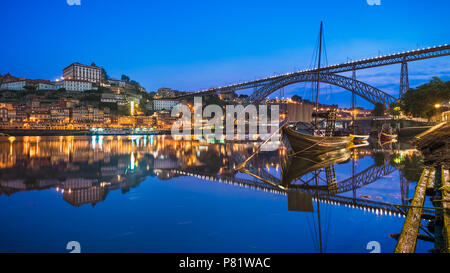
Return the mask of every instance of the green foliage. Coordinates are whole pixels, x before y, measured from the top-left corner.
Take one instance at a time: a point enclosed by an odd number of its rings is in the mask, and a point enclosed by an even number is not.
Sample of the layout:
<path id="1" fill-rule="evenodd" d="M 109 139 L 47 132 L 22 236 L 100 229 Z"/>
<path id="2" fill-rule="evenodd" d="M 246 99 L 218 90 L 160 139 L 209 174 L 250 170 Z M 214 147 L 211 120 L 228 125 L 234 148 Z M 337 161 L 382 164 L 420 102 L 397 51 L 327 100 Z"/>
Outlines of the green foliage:
<path id="1" fill-rule="evenodd" d="M 385 114 L 385 109 L 386 111 L 384 104 L 380 103 L 376 103 L 373 111 L 372 112 L 374 116 L 384 116 Z"/>
<path id="2" fill-rule="evenodd" d="M 117 114 L 118 110 L 118 108 L 117 103 L 101 102 L 99 104 L 100 109 L 101 108 L 109 108 L 112 114 Z"/>
<path id="3" fill-rule="evenodd" d="M 214 105 L 224 106 L 226 103 L 222 100 L 220 99 L 218 95 L 212 94 L 214 95 L 209 95 L 204 97 L 204 103 L 205 105 L 209 105 L 216 104 Z"/>
<path id="4" fill-rule="evenodd" d="M 61 95 L 59 91 L 50 91 L 46 93 L 45 98 L 46 99 L 53 100 L 57 100 L 62 97 L 61 96 Z"/>
<path id="5" fill-rule="evenodd" d="M 101 86 L 99 86 L 98 89 L 93 91 L 95 93 L 100 93 L 98 94 L 107 93 L 112 93 L 112 90 L 109 88 Z M 89 92 L 91 92 L 90 90 Z"/>
<path id="6" fill-rule="evenodd" d="M 100 100 L 100 98 L 98 94 L 94 94 L 89 92 L 91 91 L 86 91 L 84 95 L 80 99 L 80 101 L 85 102 L 99 102 Z"/>
<path id="7" fill-rule="evenodd" d="M 122 81 L 129 82 L 130 80 L 130 78 L 128 76 L 124 75 L 122 75 L 121 78 Z"/>
<path id="8" fill-rule="evenodd" d="M 102 82 L 108 82 L 106 81 L 110 78 L 109 77 L 105 69 L 103 68 L 101 68 L 102 72 L 101 73 Z"/>
<path id="9" fill-rule="evenodd" d="M 418 155 L 411 155 L 413 156 L 408 156 L 404 157 L 400 164 L 396 165 L 400 170 L 401 173 L 405 178 L 408 182 L 417 182 L 420 178 L 422 172 L 424 168 L 423 165 L 423 160 L 422 156 Z"/>
<path id="10" fill-rule="evenodd" d="M 130 80 L 130 84 L 134 85 L 136 88 L 140 87 L 139 83 L 138 82 L 134 80 Z"/>
<path id="11" fill-rule="evenodd" d="M 294 97 L 293 95 L 291 99 L 294 101 L 301 102 L 302 102 L 302 98 L 300 96 L 296 95 L 294 95 Z"/>
<path id="12" fill-rule="evenodd" d="M 435 77 L 428 83 L 420 86 L 414 89 L 411 89 L 406 92 L 401 99 L 401 107 L 404 112 L 409 115 L 416 117 L 429 118 L 436 114 L 439 110 L 435 108 L 435 104 L 441 104 L 450 101 L 450 82 L 443 82 L 439 77 Z"/>
<path id="13" fill-rule="evenodd" d="M 375 152 L 372 156 L 374 160 L 375 165 L 378 166 L 383 166 L 386 159 L 385 154 L 382 152 Z"/>
<path id="14" fill-rule="evenodd" d="M 398 102 L 393 102 L 390 106 L 390 114 L 393 116 L 397 117 L 401 115 L 403 111 L 402 110 L 402 104 Z"/>

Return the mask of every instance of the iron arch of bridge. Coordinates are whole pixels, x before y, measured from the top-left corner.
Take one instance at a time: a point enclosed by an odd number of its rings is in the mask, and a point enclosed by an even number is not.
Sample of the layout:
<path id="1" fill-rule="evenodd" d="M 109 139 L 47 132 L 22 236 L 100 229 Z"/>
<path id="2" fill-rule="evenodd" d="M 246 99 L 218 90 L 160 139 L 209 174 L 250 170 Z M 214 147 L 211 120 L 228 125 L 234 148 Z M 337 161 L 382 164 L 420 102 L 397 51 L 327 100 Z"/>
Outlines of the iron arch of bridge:
<path id="1" fill-rule="evenodd" d="M 340 75 L 331 73 L 320 73 L 320 82 L 329 84 L 340 87 L 354 93 L 359 96 L 372 103 L 372 104 L 381 103 L 387 108 L 389 108 L 391 103 L 397 101 L 394 97 L 370 85 L 360 81 Z M 302 82 L 316 82 L 318 74 L 314 72 L 315 73 L 307 73 L 294 75 L 289 77 L 285 77 L 268 82 L 252 93 L 248 98 L 247 103 L 259 103 L 271 94 L 280 89 L 286 86 Z"/>

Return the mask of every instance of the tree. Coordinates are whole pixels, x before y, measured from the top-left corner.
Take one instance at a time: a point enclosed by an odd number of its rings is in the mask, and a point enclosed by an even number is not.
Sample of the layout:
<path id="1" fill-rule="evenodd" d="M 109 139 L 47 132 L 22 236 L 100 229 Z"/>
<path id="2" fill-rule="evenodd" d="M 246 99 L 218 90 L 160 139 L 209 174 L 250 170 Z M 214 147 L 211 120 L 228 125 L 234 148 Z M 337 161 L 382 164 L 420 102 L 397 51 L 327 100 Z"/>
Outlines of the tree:
<path id="1" fill-rule="evenodd" d="M 101 68 L 101 74 L 102 82 L 107 82 L 109 78 L 109 77 L 105 69 L 103 68 Z"/>
<path id="2" fill-rule="evenodd" d="M 130 80 L 130 84 L 134 85 L 135 87 L 139 87 L 140 86 L 138 82 L 134 80 Z"/>
<path id="3" fill-rule="evenodd" d="M 430 118 L 437 113 L 438 110 L 435 107 L 436 104 L 441 104 L 450 100 L 450 82 L 443 82 L 439 77 L 434 77 L 429 83 L 419 86 L 414 89 L 410 89 L 405 93 L 401 99 L 403 105 L 403 109 L 406 114 L 416 117 Z"/>
<path id="4" fill-rule="evenodd" d="M 298 96 L 299 95 L 295 95 L 290 98 L 294 101 L 298 102 L 302 102 L 302 97 Z"/>
<path id="5" fill-rule="evenodd" d="M 386 111 L 384 104 L 380 103 L 376 103 L 373 111 L 372 112 L 373 115 L 376 116 L 384 116 L 385 114 L 385 109 Z"/>
<path id="6" fill-rule="evenodd" d="M 390 106 L 390 114 L 395 117 L 399 117 L 402 113 L 403 106 L 401 102 L 393 102 Z"/>
<path id="7" fill-rule="evenodd" d="M 121 78 L 122 81 L 129 82 L 130 80 L 130 78 L 128 76 L 124 75 L 122 75 Z"/>

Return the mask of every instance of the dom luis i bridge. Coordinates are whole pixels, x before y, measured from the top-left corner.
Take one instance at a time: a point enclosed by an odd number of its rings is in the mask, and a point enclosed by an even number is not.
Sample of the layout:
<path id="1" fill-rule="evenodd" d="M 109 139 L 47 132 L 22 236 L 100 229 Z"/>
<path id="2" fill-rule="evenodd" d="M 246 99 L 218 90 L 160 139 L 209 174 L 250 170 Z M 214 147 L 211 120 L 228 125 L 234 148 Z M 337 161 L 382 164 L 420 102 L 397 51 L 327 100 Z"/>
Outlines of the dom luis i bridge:
<path id="1" fill-rule="evenodd" d="M 450 45 L 445 44 L 421 49 L 411 50 L 404 52 L 354 61 L 312 69 L 303 70 L 291 73 L 282 74 L 256 80 L 245 82 L 214 88 L 192 92 L 187 92 L 169 99 L 180 99 L 195 96 L 202 96 L 214 94 L 225 94 L 234 92 L 239 90 L 254 89 L 253 93 L 246 99 L 246 103 L 258 104 L 265 100 L 269 95 L 286 86 L 302 82 L 316 82 L 319 76 L 320 82 L 340 87 L 368 101 L 373 104 L 382 103 L 388 109 L 391 103 L 395 102 L 397 99 L 391 95 L 369 84 L 363 82 L 356 79 L 356 71 L 359 70 L 397 64 L 401 64 L 399 97 L 409 89 L 408 66 L 409 62 L 441 57 L 450 55 Z M 338 74 L 353 71 L 351 78 Z"/>

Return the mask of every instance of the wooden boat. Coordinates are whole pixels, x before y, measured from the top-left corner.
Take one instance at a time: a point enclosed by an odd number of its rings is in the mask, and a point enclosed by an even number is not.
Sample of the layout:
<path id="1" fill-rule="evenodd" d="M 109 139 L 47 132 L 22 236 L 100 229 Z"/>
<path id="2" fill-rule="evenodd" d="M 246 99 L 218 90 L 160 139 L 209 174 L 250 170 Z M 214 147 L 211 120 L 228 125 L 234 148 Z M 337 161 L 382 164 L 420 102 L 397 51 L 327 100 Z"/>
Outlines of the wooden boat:
<path id="1" fill-rule="evenodd" d="M 282 185 L 286 188 L 300 188 L 302 187 L 291 185 L 294 180 L 314 171 L 323 168 L 333 165 L 338 164 L 345 162 L 351 158 L 351 152 L 347 149 L 340 149 L 321 154 L 311 156 L 307 155 L 306 157 L 298 156 L 286 157 L 281 166 L 282 181 Z"/>
<path id="2" fill-rule="evenodd" d="M 319 106 L 319 95 L 320 75 L 321 59 L 322 47 L 323 25 L 321 21 L 320 32 L 319 49 L 318 53 L 317 84 L 316 92 L 315 113 L 313 113 L 314 118 L 313 129 L 311 134 L 302 133 L 295 130 L 287 124 L 282 127 L 283 139 L 288 142 L 290 147 L 294 152 L 299 153 L 318 154 L 345 148 L 351 143 L 352 138 L 349 136 L 333 136 L 334 128 L 327 128 L 324 136 L 315 133 L 319 131 L 318 125 L 319 123 L 317 119 L 318 117 L 322 118 L 323 114 L 318 112 Z M 326 114 L 327 124 L 335 124 L 336 114 L 335 112 L 329 112 Z"/>
<path id="3" fill-rule="evenodd" d="M 388 142 L 394 140 L 398 139 L 397 138 L 397 135 L 392 134 L 388 134 L 384 132 L 380 132 L 379 136 L 379 140 L 381 143 Z"/>
<path id="4" fill-rule="evenodd" d="M 351 149 L 352 149 L 364 147 L 368 146 L 371 144 L 367 141 L 363 141 L 361 142 L 353 142 L 346 148 Z"/>
<path id="5" fill-rule="evenodd" d="M 350 134 L 350 138 L 351 137 L 353 142 L 355 143 L 359 143 L 364 142 L 368 140 L 370 136 L 368 135 L 354 135 Z"/>
<path id="6" fill-rule="evenodd" d="M 345 149 L 351 142 L 352 138 L 349 136 L 338 137 L 330 136 L 317 136 L 301 133 L 296 131 L 286 124 L 282 129 L 282 132 L 288 141 L 293 151 L 297 153 L 312 154 L 319 154 L 329 152 L 334 150 Z"/>

